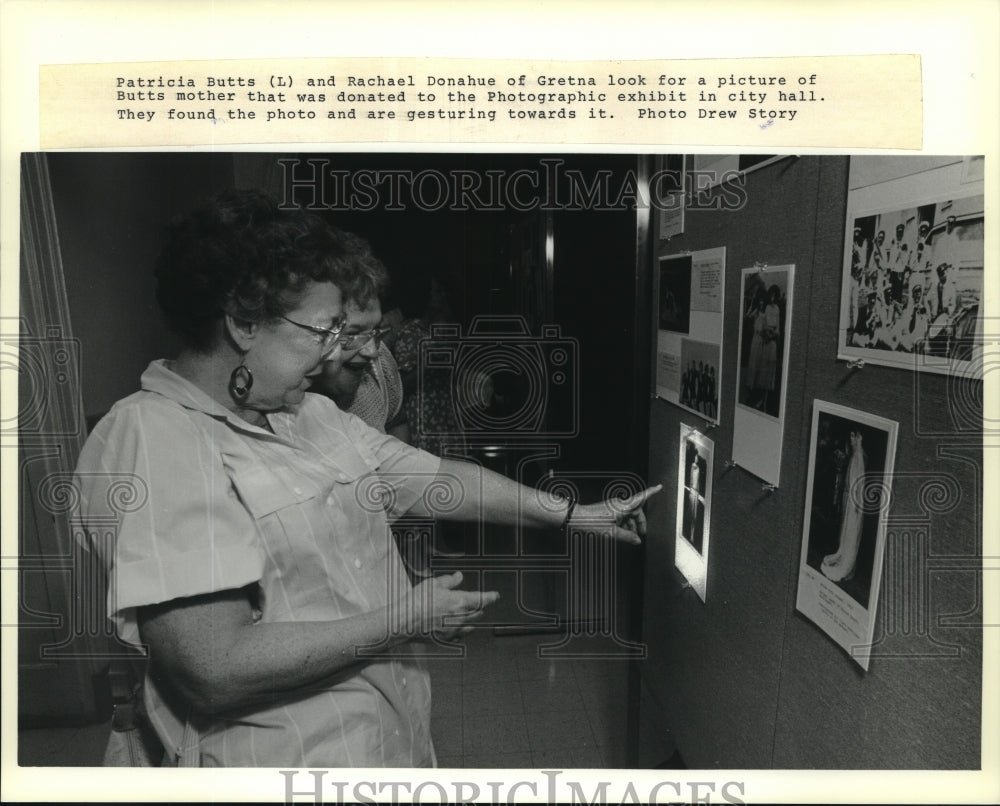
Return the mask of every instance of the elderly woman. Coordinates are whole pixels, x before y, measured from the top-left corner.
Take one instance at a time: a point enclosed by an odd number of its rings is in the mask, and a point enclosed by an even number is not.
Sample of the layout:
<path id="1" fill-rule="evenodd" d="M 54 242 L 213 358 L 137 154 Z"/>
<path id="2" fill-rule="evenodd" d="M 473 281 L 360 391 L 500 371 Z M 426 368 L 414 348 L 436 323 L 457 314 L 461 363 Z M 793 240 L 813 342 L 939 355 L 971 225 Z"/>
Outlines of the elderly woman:
<path id="1" fill-rule="evenodd" d="M 206 205 L 173 227 L 157 267 L 157 299 L 184 346 L 175 361 L 154 361 L 141 378 L 141 391 L 117 403 L 95 428 L 79 459 L 80 515 L 110 574 L 109 612 L 123 641 L 148 646 L 149 662 L 143 697 L 148 717 L 167 751 L 166 763 L 213 766 L 423 766 L 436 762 L 430 736 L 430 686 L 419 643 L 464 630 L 498 594 L 459 590 L 460 573 L 410 584 L 390 536 L 388 521 L 407 513 L 542 527 L 601 521 L 613 538 L 637 543 L 645 526 L 640 507 L 654 488 L 622 501 L 582 506 L 538 494 L 469 463 L 439 459 L 370 428 L 307 388 L 326 358 L 337 355 L 344 319 L 343 292 L 371 255 L 361 242 L 302 212 L 283 211 L 261 194 L 233 192 Z M 108 527 L 112 487 L 123 484 L 134 492 Z M 445 501 L 449 511 L 434 514 L 432 503 Z"/>

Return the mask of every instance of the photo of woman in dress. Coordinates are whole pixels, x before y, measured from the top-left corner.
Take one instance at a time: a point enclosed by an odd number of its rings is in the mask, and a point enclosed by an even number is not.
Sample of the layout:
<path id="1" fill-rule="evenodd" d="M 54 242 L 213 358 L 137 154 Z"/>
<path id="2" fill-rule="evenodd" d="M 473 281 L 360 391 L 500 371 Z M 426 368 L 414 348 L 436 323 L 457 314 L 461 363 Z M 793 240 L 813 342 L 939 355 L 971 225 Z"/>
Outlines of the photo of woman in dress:
<path id="1" fill-rule="evenodd" d="M 692 260 L 690 255 L 666 258 L 660 259 L 659 278 L 660 297 L 659 302 L 659 329 L 687 334 L 690 330 Z"/>
<path id="2" fill-rule="evenodd" d="M 749 354 L 745 363 L 745 384 L 741 386 L 748 392 L 745 396 L 741 394 L 741 401 L 749 405 L 755 396 L 751 393 L 756 389 L 756 380 L 760 372 L 763 359 L 763 349 L 764 311 L 766 307 L 766 300 L 764 291 L 761 286 L 752 297 L 749 305 L 744 313 L 744 321 L 752 330 L 749 346 Z"/>
<path id="3" fill-rule="evenodd" d="M 674 564 L 702 601 L 706 601 L 711 532 L 711 517 L 713 490 L 713 471 L 714 443 L 692 426 L 681 423 L 678 448 L 676 487 L 676 513 L 674 539 Z"/>
<path id="4" fill-rule="evenodd" d="M 707 460 L 700 453 L 694 440 L 688 439 L 685 443 L 685 458 L 684 499 L 682 529 L 682 536 L 700 553 L 702 552 L 704 531 L 705 495 L 707 472 Z"/>
<path id="5" fill-rule="evenodd" d="M 743 321 L 741 335 L 741 368 L 738 402 L 742 405 L 775 417 L 779 416 L 785 330 L 787 274 L 783 272 L 749 272 L 745 279 L 743 293 Z"/>
<path id="6" fill-rule="evenodd" d="M 866 458 L 863 447 L 863 440 L 860 432 L 852 430 L 849 436 L 849 457 L 846 461 L 846 472 L 843 477 L 839 476 L 835 484 L 840 496 L 840 526 L 837 551 L 823 558 L 820 570 L 828 578 L 834 581 L 849 581 L 854 575 L 859 547 L 863 517 L 863 505 L 860 494 L 863 490 L 866 470 Z"/>
<path id="7" fill-rule="evenodd" d="M 888 481 L 885 476 L 889 435 L 884 429 L 821 410 L 816 424 L 815 449 L 812 458 L 812 485 L 809 514 L 807 564 L 842 589 L 862 606 L 868 607 L 877 537 Z"/>

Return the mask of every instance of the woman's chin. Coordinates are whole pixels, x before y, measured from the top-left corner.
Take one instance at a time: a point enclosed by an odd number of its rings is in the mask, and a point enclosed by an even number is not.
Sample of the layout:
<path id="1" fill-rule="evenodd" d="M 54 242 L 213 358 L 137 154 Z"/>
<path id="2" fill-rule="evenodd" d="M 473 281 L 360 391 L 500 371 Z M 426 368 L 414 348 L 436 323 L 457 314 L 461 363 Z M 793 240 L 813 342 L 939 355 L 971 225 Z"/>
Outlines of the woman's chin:
<path id="1" fill-rule="evenodd" d="M 285 396 L 285 405 L 297 405 L 303 401 L 306 392 L 309 388 L 310 384 L 309 379 L 307 379 L 299 386 L 289 391 Z"/>

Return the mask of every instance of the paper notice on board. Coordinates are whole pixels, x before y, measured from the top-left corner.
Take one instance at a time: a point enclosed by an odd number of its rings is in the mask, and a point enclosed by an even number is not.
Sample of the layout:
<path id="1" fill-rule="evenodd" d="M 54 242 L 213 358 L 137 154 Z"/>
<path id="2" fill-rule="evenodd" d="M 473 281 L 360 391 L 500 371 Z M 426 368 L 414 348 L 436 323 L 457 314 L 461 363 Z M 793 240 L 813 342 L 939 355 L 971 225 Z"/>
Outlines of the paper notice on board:
<path id="1" fill-rule="evenodd" d="M 722 313 L 722 285 L 724 273 L 723 257 L 718 253 L 712 253 L 707 257 L 692 257 L 691 310 L 716 313 Z"/>
<path id="2" fill-rule="evenodd" d="M 663 206 L 660 210 L 660 214 L 658 231 L 660 240 L 667 240 L 684 232 L 684 225 L 685 200 L 683 190 L 672 194 L 669 204 Z"/>
<path id="3" fill-rule="evenodd" d="M 920 149 L 923 123 L 921 59 L 913 54 L 809 57 L 618 61 L 559 61 L 409 58 L 383 59 L 332 59 L 322 58 L 41 65 L 39 89 L 40 140 L 42 148 L 290 143 L 392 142 L 595 143 L 671 144 Z"/>

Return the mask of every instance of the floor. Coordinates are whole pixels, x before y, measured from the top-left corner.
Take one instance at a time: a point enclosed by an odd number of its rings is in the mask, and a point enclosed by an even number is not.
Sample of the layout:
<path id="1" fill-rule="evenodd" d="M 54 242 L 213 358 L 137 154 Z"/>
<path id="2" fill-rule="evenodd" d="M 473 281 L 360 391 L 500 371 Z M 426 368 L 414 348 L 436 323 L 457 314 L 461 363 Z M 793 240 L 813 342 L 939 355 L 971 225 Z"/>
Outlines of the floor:
<path id="1" fill-rule="evenodd" d="M 595 657 L 580 659 L 539 657 L 540 645 L 553 643 L 559 638 L 550 634 L 518 635 L 495 635 L 492 629 L 476 630 L 465 638 L 466 653 L 463 659 L 432 660 L 433 708 L 432 730 L 441 768 L 620 768 L 625 766 L 625 701 L 627 660 L 598 657 L 609 647 L 600 639 L 576 639 L 572 647 L 593 650 Z M 24 730 L 19 737 L 19 763 L 23 766 L 99 766 L 109 730 L 107 724 L 80 727 Z"/>

